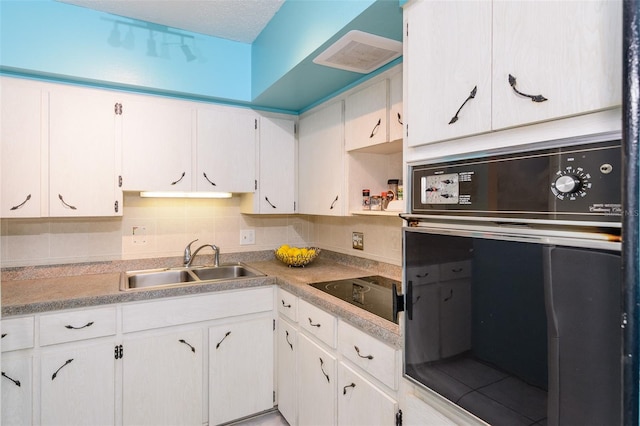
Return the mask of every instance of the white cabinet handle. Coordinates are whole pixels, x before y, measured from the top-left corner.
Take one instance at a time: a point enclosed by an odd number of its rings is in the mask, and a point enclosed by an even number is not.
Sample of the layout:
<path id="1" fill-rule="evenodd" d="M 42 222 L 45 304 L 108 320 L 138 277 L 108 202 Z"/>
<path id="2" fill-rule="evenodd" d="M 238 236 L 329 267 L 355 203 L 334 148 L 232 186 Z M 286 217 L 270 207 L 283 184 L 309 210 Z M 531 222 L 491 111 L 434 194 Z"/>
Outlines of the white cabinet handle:
<path id="1" fill-rule="evenodd" d="M 312 321 L 313 320 L 309 317 L 308 319 L 310 326 L 315 327 L 319 327 L 317 328 L 321 327 L 321 324 L 317 323 L 314 324 Z"/>
<path id="2" fill-rule="evenodd" d="M 381 119 L 379 119 L 376 124 L 373 128 L 369 137 L 369 138 L 373 138 L 377 132 L 381 124 Z"/>
<path id="3" fill-rule="evenodd" d="M 185 176 L 186 172 L 183 172 L 179 179 L 171 183 L 171 185 L 175 185 L 181 181 Z"/>
<path id="4" fill-rule="evenodd" d="M 371 360 L 375 358 L 371 355 L 365 355 L 367 356 L 361 355 L 360 351 L 358 347 L 354 345 L 354 348 L 356 352 L 359 357 Z"/>
<path id="5" fill-rule="evenodd" d="M 324 370 L 324 362 L 322 358 L 320 357 L 319 359 L 320 363 L 320 367 L 322 372 L 326 378 L 328 383 L 330 383 L 330 379 L 328 375 Z"/>
<path id="6" fill-rule="evenodd" d="M 458 121 L 458 116 L 460 112 L 465 105 L 469 100 L 474 99 L 477 93 L 477 84 L 472 90 L 469 95 L 459 108 L 454 116 L 453 116 L 448 124 L 452 124 Z"/>
<path id="7" fill-rule="evenodd" d="M 352 382 L 352 383 L 343 387 L 343 395 L 346 395 L 347 389 L 347 388 L 352 387 L 350 388 L 354 388 L 356 387 L 355 383 Z"/>
<path id="8" fill-rule="evenodd" d="M 25 200 L 21 203 L 17 205 L 10 208 L 11 211 L 16 210 L 22 208 L 31 198 L 31 194 L 28 194 Z"/>
<path id="9" fill-rule="evenodd" d="M 285 337 L 286 341 L 290 347 L 293 352 L 293 346 L 291 342 L 289 340 L 289 333 L 286 329 L 285 331 L 286 335 Z"/>
<path id="10" fill-rule="evenodd" d="M 1 374 L 2 377 L 4 377 L 14 383 L 17 387 L 21 387 L 21 385 L 20 381 L 12 378 L 7 375 L 6 375 L 4 371 L 2 371 Z"/>
<path id="11" fill-rule="evenodd" d="M 53 381 L 57 376 L 61 369 L 70 364 L 74 359 L 68 359 L 65 363 L 56 370 L 52 375 L 51 380 Z"/>
<path id="12" fill-rule="evenodd" d="M 76 207 L 65 202 L 65 201 L 62 195 L 60 194 L 59 193 L 59 198 L 64 207 L 68 208 L 72 210 L 77 210 L 77 208 Z"/>
<path id="13" fill-rule="evenodd" d="M 65 325 L 64 327 L 68 329 L 77 330 L 89 327 L 93 325 L 95 323 L 92 321 L 82 326 L 77 327 L 70 325 Z"/>
<path id="14" fill-rule="evenodd" d="M 179 339 L 178 341 L 183 344 L 189 347 L 194 354 L 196 352 L 195 347 L 194 347 L 183 339 Z"/>
<path id="15" fill-rule="evenodd" d="M 537 103 L 543 102 L 547 100 L 548 99 L 541 95 L 530 95 L 520 92 L 516 87 L 516 78 L 510 74 L 509 73 L 508 80 L 508 81 L 514 92 L 521 96 L 529 98 L 534 102 L 539 102 Z"/>

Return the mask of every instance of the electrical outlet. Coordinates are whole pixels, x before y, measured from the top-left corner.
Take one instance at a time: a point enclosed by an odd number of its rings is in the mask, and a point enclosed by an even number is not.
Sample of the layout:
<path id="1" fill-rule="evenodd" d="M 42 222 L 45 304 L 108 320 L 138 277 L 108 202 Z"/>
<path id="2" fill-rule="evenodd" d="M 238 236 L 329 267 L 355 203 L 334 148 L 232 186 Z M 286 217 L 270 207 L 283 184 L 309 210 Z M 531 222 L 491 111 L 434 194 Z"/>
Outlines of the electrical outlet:
<path id="1" fill-rule="evenodd" d="M 146 227 L 144 226 L 133 226 L 132 229 L 132 234 L 133 244 L 146 244 L 147 242 Z"/>
<path id="2" fill-rule="evenodd" d="M 250 245 L 255 244 L 255 230 L 251 229 L 249 230 L 241 230 L 240 233 L 240 245 Z"/>
<path id="3" fill-rule="evenodd" d="M 362 250 L 364 249 L 364 234 L 361 232 L 352 232 L 352 245 L 353 249 Z"/>

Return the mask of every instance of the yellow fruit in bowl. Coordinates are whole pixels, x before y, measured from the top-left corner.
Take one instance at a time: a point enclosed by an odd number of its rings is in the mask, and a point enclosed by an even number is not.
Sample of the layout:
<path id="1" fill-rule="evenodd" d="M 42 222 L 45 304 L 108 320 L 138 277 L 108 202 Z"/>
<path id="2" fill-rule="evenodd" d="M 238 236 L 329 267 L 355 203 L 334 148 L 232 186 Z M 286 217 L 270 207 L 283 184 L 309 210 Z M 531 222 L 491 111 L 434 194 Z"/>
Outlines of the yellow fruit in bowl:
<path id="1" fill-rule="evenodd" d="M 274 251 L 277 259 L 290 266 L 304 266 L 312 262 L 319 253 L 320 249 L 309 247 L 297 248 L 299 247 L 292 247 L 288 245 L 283 245 Z"/>

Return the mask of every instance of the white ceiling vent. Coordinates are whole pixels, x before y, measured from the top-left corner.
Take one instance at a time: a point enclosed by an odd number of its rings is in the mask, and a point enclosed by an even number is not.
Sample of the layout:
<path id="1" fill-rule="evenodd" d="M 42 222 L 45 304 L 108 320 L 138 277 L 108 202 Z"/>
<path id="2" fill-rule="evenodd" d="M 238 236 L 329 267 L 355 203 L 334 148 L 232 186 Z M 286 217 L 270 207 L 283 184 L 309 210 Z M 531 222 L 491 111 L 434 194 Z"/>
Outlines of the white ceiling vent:
<path id="1" fill-rule="evenodd" d="M 314 63 L 326 66 L 365 74 L 369 73 L 402 55 L 402 43 L 398 41 L 371 34 L 356 30 L 352 30 L 337 41 L 313 60 Z"/>

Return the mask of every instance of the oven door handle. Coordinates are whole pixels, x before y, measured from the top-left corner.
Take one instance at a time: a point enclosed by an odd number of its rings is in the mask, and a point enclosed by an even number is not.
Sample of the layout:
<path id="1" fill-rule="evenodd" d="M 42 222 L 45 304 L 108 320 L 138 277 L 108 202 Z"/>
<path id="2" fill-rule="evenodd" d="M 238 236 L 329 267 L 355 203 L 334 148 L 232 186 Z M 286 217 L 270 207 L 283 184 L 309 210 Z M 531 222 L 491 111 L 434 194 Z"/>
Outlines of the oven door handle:
<path id="1" fill-rule="evenodd" d="M 392 305 L 393 303 L 392 309 L 393 309 L 392 313 L 394 320 L 397 320 L 398 313 L 405 310 L 405 299 L 404 295 L 398 293 L 396 284 L 392 284 Z M 410 281 L 407 290 L 407 294 L 409 294 L 411 286 Z M 409 318 L 411 319 L 412 314 Z"/>

